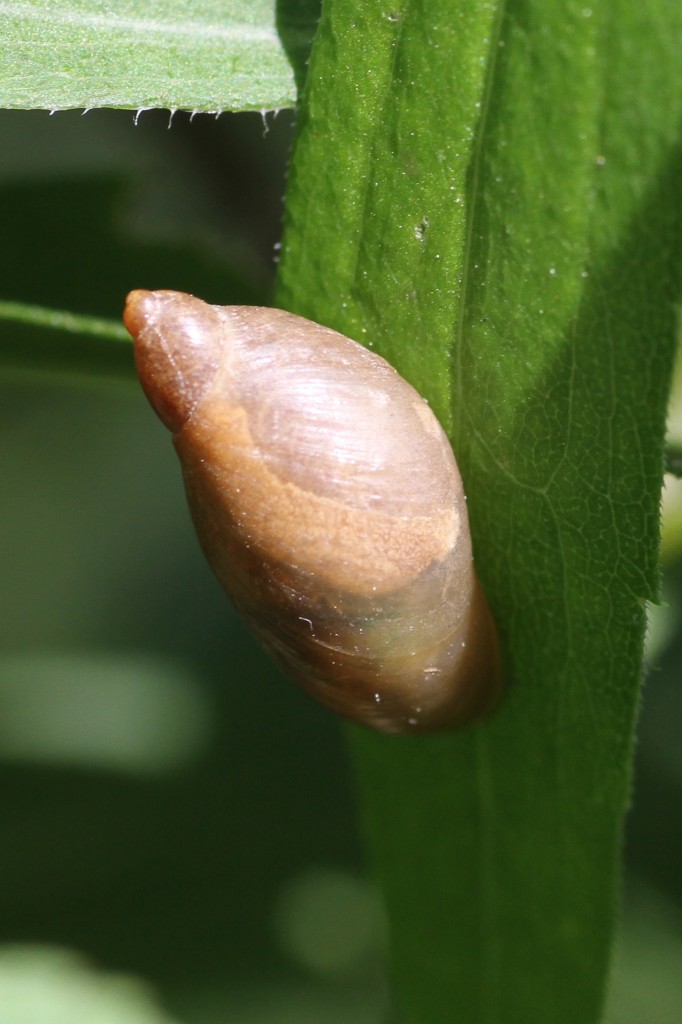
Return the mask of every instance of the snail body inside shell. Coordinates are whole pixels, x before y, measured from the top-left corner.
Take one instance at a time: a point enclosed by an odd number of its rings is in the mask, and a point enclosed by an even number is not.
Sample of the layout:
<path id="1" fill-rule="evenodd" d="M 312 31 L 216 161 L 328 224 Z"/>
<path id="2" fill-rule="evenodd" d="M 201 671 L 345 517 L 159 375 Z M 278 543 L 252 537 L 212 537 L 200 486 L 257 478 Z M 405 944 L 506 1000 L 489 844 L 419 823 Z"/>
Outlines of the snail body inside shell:
<path id="1" fill-rule="evenodd" d="M 493 704 L 498 690 L 498 657 L 494 625 L 473 566 L 465 498 L 450 444 L 428 405 L 385 361 L 341 334 L 277 309 L 211 306 L 184 293 L 135 291 L 128 296 L 124 321 L 134 339 L 137 370 L 148 399 L 172 434 L 182 467 L 190 509 L 205 554 L 225 591 L 286 671 L 318 699 L 342 715 L 385 732 L 424 732 L 447 728 L 483 716 Z"/>

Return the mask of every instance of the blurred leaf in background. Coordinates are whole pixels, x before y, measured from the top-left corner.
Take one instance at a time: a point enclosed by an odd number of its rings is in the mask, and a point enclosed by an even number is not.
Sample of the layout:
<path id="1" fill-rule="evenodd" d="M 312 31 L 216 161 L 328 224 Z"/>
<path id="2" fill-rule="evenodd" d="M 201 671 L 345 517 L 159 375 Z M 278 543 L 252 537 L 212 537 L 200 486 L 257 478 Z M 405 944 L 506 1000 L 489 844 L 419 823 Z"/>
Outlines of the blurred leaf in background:
<path id="1" fill-rule="evenodd" d="M 3 323 L 2 338 L 0 490 L 0 802 L 0 941 L 50 943 L 86 952 L 98 964 L 149 978 L 182 1024 L 339 1021 L 380 1022 L 387 1004 L 375 899 L 360 879 L 361 857 L 346 761 L 337 723 L 278 674 L 232 612 L 204 564 L 189 523 L 176 456 L 133 378 L 129 344 L 109 376 L 92 377 L 85 339 L 66 351 L 49 336 Z M 131 113 L 56 114 L 11 112 L 0 117 L 6 147 L 0 165 L 4 220 L 2 296 L 118 318 L 126 290 L 137 285 L 192 288 L 217 302 L 267 302 L 280 228 L 284 169 L 290 142 L 291 116 L 175 120 L 169 132 L 165 115 L 146 114 L 134 125 Z M 320 920 L 339 920 L 338 938 L 320 959 Z M 43 377 L 31 369 L 39 350 L 43 366 L 60 368 Z"/>
<path id="2" fill-rule="evenodd" d="M 55 948 L 35 946 L 9 946 L 0 949 L 0 1002 L 3 1024 L 181 1024 L 163 1013 L 145 985 L 130 977 L 100 973 L 75 954 Z"/>

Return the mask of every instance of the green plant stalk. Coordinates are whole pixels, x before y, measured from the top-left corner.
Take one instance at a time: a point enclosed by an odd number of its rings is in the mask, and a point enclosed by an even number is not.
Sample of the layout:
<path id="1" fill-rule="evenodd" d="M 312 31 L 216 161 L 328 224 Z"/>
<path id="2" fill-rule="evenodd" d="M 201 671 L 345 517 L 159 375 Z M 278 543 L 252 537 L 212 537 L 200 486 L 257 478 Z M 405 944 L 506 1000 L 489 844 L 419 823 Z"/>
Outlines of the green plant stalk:
<path id="1" fill-rule="evenodd" d="M 48 328 L 50 332 L 62 331 L 74 335 L 118 341 L 130 346 L 130 337 L 123 325 L 105 318 L 96 317 L 22 303 L 0 300 L 0 321 Z M 47 333 L 47 338 L 57 336 Z"/>
<path id="2" fill-rule="evenodd" d="M 665 406 L 674 346 L 673 303 L 680 287 L 679 121 L 682 105 L 670 58 L 682 35 L 682 17 L 671 0 L 657 0 L 643 11 L 624 0 L 578 5 L 559 0 L 464 3 L 449 1 L 360 4 L 327 0 L 313 49 L 290 176 L 278 303 L 343 331 L 380 351 L 428 398 L 452 438 L 467 489 L 477 564 L 501 628 L 508 687 L 503 705 L 489 723 L 456 735 L 420 740 L 381 737 L 348 728 L 369 847 L 389 908 L 395 998 L 402 1024 L 590 1024 L 601 1017 L 618 882 L 622 820 L 629 799 L 632 741 L 641 672 L 645 601 L 655 599 Z"/>

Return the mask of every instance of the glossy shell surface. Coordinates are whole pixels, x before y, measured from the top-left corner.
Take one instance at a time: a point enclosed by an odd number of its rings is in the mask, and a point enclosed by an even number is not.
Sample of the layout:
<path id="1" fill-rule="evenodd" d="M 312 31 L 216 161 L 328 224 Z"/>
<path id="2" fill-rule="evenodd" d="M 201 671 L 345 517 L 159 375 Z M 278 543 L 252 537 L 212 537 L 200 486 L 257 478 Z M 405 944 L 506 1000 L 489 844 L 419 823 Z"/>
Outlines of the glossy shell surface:
<path id="1" fill-rule="evenodd" d="M 416 733 L 448 728 L 483 716 L 494 702 L 499 686 L 495 629 L 473 565 L 465 498 L 450 444 L 427 403 L 384 360 L 342 335 L 287 312 L 265 308 L 212 306 L 183 293 L 135 291 L 128 298 L 124 320 L 134 339 L 137 370 L 149 400 L 172 434 L 182 467 L 190 509 L 204 551 L 222 586 L 285 671 L 326 705 L 346 717 L 386 732 Z"/>

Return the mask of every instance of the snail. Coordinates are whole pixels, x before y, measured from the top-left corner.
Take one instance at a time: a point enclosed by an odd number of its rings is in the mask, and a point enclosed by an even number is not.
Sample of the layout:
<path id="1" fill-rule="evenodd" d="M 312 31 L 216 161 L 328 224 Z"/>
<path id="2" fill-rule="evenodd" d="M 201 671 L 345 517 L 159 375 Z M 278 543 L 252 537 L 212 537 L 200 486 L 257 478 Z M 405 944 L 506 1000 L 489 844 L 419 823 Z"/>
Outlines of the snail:
<path id="1" fill-rule="evenodd" d="M 171 433 L 181 463 L 189 505 L 204 553 L 228 596 L 285 671 L 322 703 L 347 718 L 387 733 L 432 732 L 476 720 L 491 711 L 499 690 L 498 647 L 493 619 L 474 570 L 465 496 L 451 447 L 429 405 L 386 361 L 345 336 L 277 308 L 213 306 L 182 292 L 135 290 L 128 297 L 123 321 L 133 338 L 138 375 L 151 405 Z"/>

